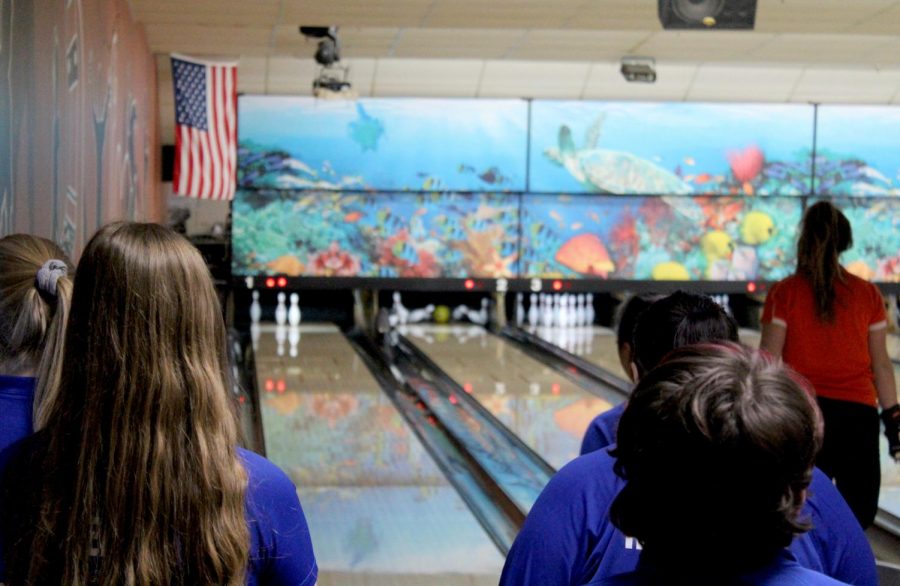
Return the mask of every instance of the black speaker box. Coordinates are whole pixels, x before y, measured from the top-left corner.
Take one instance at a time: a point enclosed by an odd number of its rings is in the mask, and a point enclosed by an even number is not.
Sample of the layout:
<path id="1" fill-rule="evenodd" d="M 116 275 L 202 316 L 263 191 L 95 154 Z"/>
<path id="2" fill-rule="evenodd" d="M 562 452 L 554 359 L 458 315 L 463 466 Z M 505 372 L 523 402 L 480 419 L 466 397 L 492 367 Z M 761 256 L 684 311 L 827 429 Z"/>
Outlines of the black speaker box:
<path id="1" fill-rule="evenodd" d="M 757 0 L 658 0 L 658 11 L 660 20 L 664 29 L 754 29 Z"/>

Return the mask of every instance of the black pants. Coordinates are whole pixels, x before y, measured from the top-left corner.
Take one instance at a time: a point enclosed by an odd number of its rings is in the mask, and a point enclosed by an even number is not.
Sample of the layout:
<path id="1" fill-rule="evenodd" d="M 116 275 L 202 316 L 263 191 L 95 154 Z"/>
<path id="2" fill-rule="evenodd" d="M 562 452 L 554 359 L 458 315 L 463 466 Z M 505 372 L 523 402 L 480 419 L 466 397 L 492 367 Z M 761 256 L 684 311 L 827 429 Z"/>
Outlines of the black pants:
<path id="1" fill-rule="evenodd" d="M 817 466 L 833 480 L 863 528 L 869 527 L 873 522 L 876 514 L 881 480 L 879 453 L 879 439 L 880 425 L 877 408 L 853 402 L 819 398 L 817 400 L 824 418 L 825 428 L 824 444 L 817 458 Z"/>

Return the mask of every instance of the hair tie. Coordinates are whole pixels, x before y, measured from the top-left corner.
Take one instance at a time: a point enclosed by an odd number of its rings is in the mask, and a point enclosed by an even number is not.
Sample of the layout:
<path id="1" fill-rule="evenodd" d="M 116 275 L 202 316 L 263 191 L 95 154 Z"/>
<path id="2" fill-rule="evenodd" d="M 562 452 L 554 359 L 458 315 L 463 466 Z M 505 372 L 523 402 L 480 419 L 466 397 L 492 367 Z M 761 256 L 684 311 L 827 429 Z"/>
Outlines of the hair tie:
<path id="1" fill-rule="evenodd" d="M 57 259 L 50 259 L 44 263 L 37 273 L 36 278 L 36 285 L 39 290 L 55 297 L 57 294 L 57 283 L 59 278 L 67 276 L 68 272 L 68 268 L 65 262 Z"/>

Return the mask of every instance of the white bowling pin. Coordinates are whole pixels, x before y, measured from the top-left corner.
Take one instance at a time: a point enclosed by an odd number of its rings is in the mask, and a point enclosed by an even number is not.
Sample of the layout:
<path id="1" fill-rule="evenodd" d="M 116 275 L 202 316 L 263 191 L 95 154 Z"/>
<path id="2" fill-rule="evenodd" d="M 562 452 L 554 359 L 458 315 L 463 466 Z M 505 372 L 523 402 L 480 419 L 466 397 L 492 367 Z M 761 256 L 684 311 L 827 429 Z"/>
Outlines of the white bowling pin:
<path id="1" fill-rule="evenodd" d="M 530 326 L 535 327 L 539 325 L 539 309 L 537 301 L 537 295 L 533 293 L 530 296 L 528 315 L 528 322 Z"/>
<path id="2" fill-rule="evenodd" d="M 290 307 L 288 311 L 288 321 L 291 326 L 298 326 L 301 321 L 301 311 L 298 304 L 299 300 L 299 295 L 295 293 L 290 294 Z"/>
<path id="3" fill-rule="evenodd" d="M 259 301 L 259 291 L 253 289 L 252 294 L 252 302 L 250 308 L 250 313 L 251 323 L 258 324 L 261 319 L 262 310 Z"/>
<path id="4" fill-rule="evenodd" d="M 278 303 L 275 312 L 275 316 L 276 324 L 280 325 L 284 325 L 287 321 L 287 309 L 285 305 L 285 297 L 286 297 L 284 292 L 279 292 L 277 296 Z"/>
<path id="5" fill-rule="evenodd" d="M 408 322 L 409 311 L 402 303 L 401 296 L 400 292 L 393 292 L 393 305 L 392 310 L 397 316 L 400 324 L 404 324 Z"/>
<path id="6" fill-rule="evenodd" d="M 588 292 L 586 302 L 586 315 L 585 319 L 586 325 L 591 326 L 594 324 L 595 315 L 594 304 L 594 295 Z"/>
<path id="7" fill-rule="evenodd" d="M 515 322 L 517 326 L 523 326 L 525 319 L 525 312 L 523 304 L 523 293 L 516 293 Z"/>

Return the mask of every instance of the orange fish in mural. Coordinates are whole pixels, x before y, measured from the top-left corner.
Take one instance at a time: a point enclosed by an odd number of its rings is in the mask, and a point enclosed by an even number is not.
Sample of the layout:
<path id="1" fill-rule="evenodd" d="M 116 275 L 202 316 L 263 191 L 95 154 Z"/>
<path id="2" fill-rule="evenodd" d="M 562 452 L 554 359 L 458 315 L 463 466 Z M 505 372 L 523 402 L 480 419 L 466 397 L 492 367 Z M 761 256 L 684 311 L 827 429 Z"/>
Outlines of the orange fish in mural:
<path id="1" fill-rule="evenodd" d="M 266 265 L 274 274 L 282 274 L 288 276 L 297 276 L 302 275 L 305 269 L 305 265 L 297 257 L 290 255 L 283 255 L 270 262 L 266 263 Z"/>
<path id="2" fill-rule="evenodd" d="M 556 254 L 555 260 L 564 266 L 577 272 L 588 275 L 597 275 L 603 278 L 607 278 L 609 273 L 615 270 L 615 265 L 611 260 L 605 245 L 595 234 L 581 234 L 570 239 L 562 245 Z"/>
<path id="3" fill-rule="evenodd" d="M 354 211 L 349 213 L 344 216 L 344 221 L 348 223 L 353 223 L 357 221 L 363 217 L 363 213 L 359 211 Z"/>

